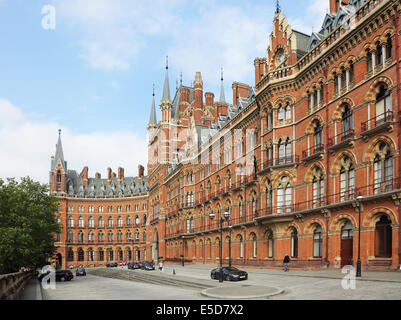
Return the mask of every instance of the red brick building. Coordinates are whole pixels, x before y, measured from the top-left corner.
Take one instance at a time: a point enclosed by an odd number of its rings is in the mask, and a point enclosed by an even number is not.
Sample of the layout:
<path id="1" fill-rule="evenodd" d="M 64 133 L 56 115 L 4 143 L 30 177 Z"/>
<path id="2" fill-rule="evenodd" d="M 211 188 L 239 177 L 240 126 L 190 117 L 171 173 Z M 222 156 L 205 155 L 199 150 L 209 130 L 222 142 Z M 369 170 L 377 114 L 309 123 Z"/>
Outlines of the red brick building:
<path id="1" fill-rule="evenodd" d="M 233 104 L 226 103 L 223 85 L 217 102 L 213 93 L 203 93 L 202 75 L 198 72 L 191 88 L 181 84 L 171 100 L 167 67 L 161 104 L 161 122 L 157 121 L 154 98 L 149 123 L 148 177 L 141 175 L 131 181 L 142 183 L 143 189 L 128 195 L 116 191 L 119 185 L 123 189 L 131 182 L 120 175 L 106 179 L 89 179 L 85 169 L 70 189 L 68 181 L 71 177 L 58 146 L 51 172 L 51 190 L 60 196 L 63 231 L 60 244 L 60 255 L 65 262 L 69 250 L 74 252 L 73 261 L 81 257 L 87 263 L 90 250 L 111 249 L 115 252 L 112 261 L 123 251 L 123 258 L 139 258 L 128 251 L 142 250 L 139 259 L 156 260 L 160 257 L 171 262 L 184 260 L 194 263 L 216 263 L 220 261 L 220 242 L 224 263 L 231 257 L 232 264 L 244 266 L 279 267 L 286 252 L 291 256 L 292 266 L 303 268 L 342 267 L 356 262 L 358 255 L 358 231 L 362 232 L 360 250 L 363 269 L 398 269 L 400 265 L 401 245 L 400 228 L 401 171 L 400 142 L 400 2 L 392 0 L 354 0 L 340 1 L 330 0 L 330 13 L 326 15 L 322 29 L 309 36 L 292 29 L 282 12 L 277 9 L 266 57 L 255 59 L 255 88 L 239 83 L 233 83 Z M 136 204 L 148 206 L 140 214 L 148 217 L 138 232 L 145 232 L 147 238 L 141 243 L 99 243 L 96 237 L 93 243 L 67 243 L 68 232 L 90 233 L 92 229 L 114 234 L 127 229 L 113 228 L 68 227 L 68 220 L 102 216 L 99 212 L 86 212 L 88 206 L 123 207 Z M 68 212 L 68 206 L 83 207 L 84 212 Z M 106 185 L 106 194 L 98 194 L 100 181 Z M 133 211 L 112 213 L 125 219 Z M 113 182 L 116 189 L 109 195 L 107 189 Z M 95 254 L 92 264 L 101 263 Z M 222 230 L 218 218 L 222 216 Z"/>

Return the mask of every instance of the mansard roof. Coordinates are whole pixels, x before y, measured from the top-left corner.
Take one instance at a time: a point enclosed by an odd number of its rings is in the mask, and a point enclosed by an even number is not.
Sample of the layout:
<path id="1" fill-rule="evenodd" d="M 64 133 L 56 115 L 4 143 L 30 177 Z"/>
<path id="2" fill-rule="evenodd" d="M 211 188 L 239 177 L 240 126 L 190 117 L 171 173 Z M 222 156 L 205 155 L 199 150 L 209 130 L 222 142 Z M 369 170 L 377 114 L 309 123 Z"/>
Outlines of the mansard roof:
<path id="1" fill-rule="evenodd" d="M 107 185 L 109 179 L 93 178 L 88 178 L 88 186 L 84 188 L 83 178 L 74 170 L 68 170 L 66 181 L 66 188 L 68 196 L 75 196 L 82 197 L 86 196 L 91 197 L 99 196 L 97 197 L 133 196 L 143 194 L 149 190 L 149 185 L 147 177 L 137 178 L 139 177 L 124 177 L 121 182 L 121 185 L 118 185 L 118 178 L 116 177 L 111 178 L 110 185 Z"/>

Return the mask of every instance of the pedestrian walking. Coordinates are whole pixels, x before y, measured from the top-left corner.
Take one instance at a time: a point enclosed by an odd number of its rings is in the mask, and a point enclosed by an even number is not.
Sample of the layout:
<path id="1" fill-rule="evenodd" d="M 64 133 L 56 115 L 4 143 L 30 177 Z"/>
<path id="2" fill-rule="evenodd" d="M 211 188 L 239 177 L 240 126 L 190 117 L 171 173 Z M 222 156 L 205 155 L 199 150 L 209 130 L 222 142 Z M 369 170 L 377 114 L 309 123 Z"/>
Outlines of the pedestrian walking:
<path id="1" fill-rule="evenodd" d="M 288 254 L 286 254 L 283 261 L 284 267 L 285 272 L 289 271 L 288 265 L 290 261 L 290 256 L 289 258 Z"/>
<path id="2" fill-rule="evenodd" d="M 159 269 L 162 273 L 163 271 L 163 263 L 161 260 L 159 263 Z"/>

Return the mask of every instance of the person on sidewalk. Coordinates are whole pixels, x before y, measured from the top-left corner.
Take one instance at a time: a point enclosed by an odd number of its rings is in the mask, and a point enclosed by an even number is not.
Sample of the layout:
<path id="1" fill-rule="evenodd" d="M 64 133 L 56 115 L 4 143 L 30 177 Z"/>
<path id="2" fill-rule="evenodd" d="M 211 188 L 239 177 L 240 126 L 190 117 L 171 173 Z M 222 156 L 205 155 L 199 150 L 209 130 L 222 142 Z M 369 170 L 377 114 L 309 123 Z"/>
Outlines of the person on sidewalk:
<path id="1" fill-rule="evenodd" d="M 290 261 L 290 256 L 289 258 L 288 254 L 286 254 L 283 261 L 284 267 L 285 272 L 289 271 L 288 266 L 288 265 Z"/>
<path id="2" fill-rule="evenodd" d="M 159 271 L 162 272 L 163 272 L 163 264 L 162 260 L 160 260 L 159 265 Z"/>

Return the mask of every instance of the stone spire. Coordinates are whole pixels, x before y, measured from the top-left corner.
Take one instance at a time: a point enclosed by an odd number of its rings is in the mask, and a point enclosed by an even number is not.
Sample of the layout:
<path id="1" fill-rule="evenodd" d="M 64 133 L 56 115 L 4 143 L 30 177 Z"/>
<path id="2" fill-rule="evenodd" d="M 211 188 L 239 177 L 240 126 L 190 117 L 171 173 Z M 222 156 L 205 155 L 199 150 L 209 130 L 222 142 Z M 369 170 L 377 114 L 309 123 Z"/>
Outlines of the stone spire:
<path id="1" fill-rule="evenodd" d="M 281 11 L 280 5 L 279 4 L 279 0 L 277 0 L 276 3 L 276 9 L 275 13 L 276 15 L 280 13 Z"/>
<path id="2" fill-rule="evenodd" d="M 56 151 L 54 159 L 52 159 L 52 171 L 54 171 L 59 161 L 61 161 L 62 166 L 65 172 L 66 170 L 66 161 L 64 161 L 63 149 L 61 139 L 61 129 L 58 129 L 59 133 L 58 140 L 56 146 Z"/>
<path id="3" fill-rule="evenodd" d="M 223 68 L 221 70 L 221 84 L 220 97 L 220 101 L 218 102 L 222 103 L 226 103 L 225 98 L 224 85 Z"/>
<path id="4" fill-rule="evenodd" d="M 153 84 L 153 94 L 152 103 L 151 112 L 150 116 L 149 125 L 156 125 L 157 123 L 156 111 L 155 102 L 155 93 L 154 88 L 155 90 L 155 86 Z"/>
<path id="5" fill-rule="evenodd" d="M 164 85 L 163 91 L 163 95 L 162 100 L 169 101 L 171 101 L 170 94 L 169 82 L 168 71 L 168 55 L 166 58 L 166 71 Z"/>

